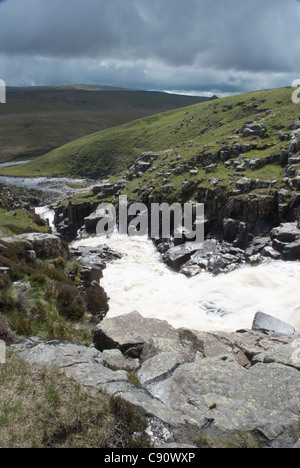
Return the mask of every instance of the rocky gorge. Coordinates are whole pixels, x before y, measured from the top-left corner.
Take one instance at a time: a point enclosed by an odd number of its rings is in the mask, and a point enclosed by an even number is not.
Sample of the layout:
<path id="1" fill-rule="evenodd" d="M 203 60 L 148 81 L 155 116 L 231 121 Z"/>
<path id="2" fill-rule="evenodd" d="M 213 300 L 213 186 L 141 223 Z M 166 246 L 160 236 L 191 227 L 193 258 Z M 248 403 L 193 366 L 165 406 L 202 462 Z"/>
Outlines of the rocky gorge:
<path id="1" fill-rule="evenodd" d="M 137 312 L 105 319 L 99 316 L 90 347 L 63 340 L 46 340 L 36 337 L 15 340 L 9 348 L 28 363 L 57 368 L 84 387 L 97 389 L 121 398 L 140 408 L 147 423 L 147 434 L 155 447 L 227 447 L 236 444 L 250 448 L 261 447 L 275 448 L 296 446 L 300 436 L 299 396 L 300 392 L 300 334 L 292 326 L 264 313 L 256 313 L 251 329 L 242 329 L 235 332 L 218 331 L 208 332 L 187 328 L 175 328 L 166 321 L 156 318 L 146 318 Z M 56 258 L 64 253 L 64 246 L 58 236 L 49 234 L 28 234 L 2 240 L 4 244 L 26 242 L 25 246 L 31 257 Z M 84 263 L 85 253 L 83 248 L 74 249 L 74 254 L 82 261 L 81 281 L 86 287 L 99 285 L 106 262 L 117 261 L 121 256 L 105 246 L 87 254 L 94 257 L 93 266 Z M 276 232 L 278 238 L 293 242 L 294 238 L 281 229 Z"/>
<path id="2" fill-rule="evenodd" d="M 95 182 L 88 193 L 72 194 L 49 207 L 54 211 L 55 234 L 28 233 L 1 239 L 2 274 L 10 276 L 14 286 L 19 274 L 14 262 L 22 262 L 21 282 L 33 278 L 34 286 L 46 283 L 48 288 L 41 299 L 49 298 L 54 285 L 62 281 L 69 300 L 66 304 L 56 290 L 54 305 L 60 314 L 70 313 L 67 319 L 76 319 L 75 328 L 85 327 L 87 316 L 90 334 L 85 344 L 66 338 L 67 324 L 44 337 L 31 333 L 30 323 L 35 322 L 37 313 L 44 321 L 46 310 L 31 310 L 26 325 L 27 331 L 9 347 L 28 363 L 58 368 L 81 385 L 119 396 L 142 410 L 152 444 L 158 447 L 228 447 L 235 445 L 270 448 L 299 447 L 300 427 L 300 366 L 299 307 L 297 299 L 300 254 L 299 181 L 299 118 L 284 125 L 275 124 L 277 111 L 261 107 L 264 101 L 252 98 L 249 106 L 242 102 L 219 109 L 222 118 L 214 123 L 221 133 L 223 117 L 235 110 L 250 119 L 212 144 L 201 148 L 198 140 L 189 140 L 163 151 L 144 151 L 122 175 L 113 176 L 110 181 Z M 175 239 L 142 240 L 134 246 L 125 236 L 113 236 L 100 242 L 95 230 L 101 217 L 97 210 L 99 203 L 108 202 L 117 206 L 120 194 L 127 194 L 130 204 L 140 200 L 148 207 L 153 203 L 193 202 L 205 204 L 205 240 L 198 245 Z M 188 111 L 172 132 L 177 135 L 189 129 L 197 119 Z M 197 136 L 201 138 L 211 131 L 212 124 L 207 124 Z M 216 103 L 211 103 L 211 113 L 219 118 Z M 12 253 L 10 246 L 22 245 L 21 252 Z M 13 263 L 5 255 L 6 249 L 13 258 Z M 134 264 L 136 251 L 141 263 Z M 35 267 L 40 269 L 38 279 L 34 273 Z M 156 280 L 152 282 L 151 276 L 155 269 Z M 249 324 L 253 324 L 233 327 L 237 323 Z M 155 257 L 154 270 L 150 260 Z"/>

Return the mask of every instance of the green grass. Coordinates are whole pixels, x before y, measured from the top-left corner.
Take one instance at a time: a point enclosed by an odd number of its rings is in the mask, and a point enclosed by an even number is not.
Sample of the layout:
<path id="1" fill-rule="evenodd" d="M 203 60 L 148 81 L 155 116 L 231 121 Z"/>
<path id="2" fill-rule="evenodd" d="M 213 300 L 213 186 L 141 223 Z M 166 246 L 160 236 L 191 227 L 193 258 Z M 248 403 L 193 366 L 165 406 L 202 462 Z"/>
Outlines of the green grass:
<path id="1" fill-rule="evenodd" d="M 34 232 L 40 232 L 44 233 L 49 232 L 49 226 L 44 226 L 34 214 L 28 211 L 20 209 L 11 211 L 9 211 L 0 208 L 0 231 L 3 233 L 0 233 L 0 237 L 8 237 L 15 234 L 20 234 Z"/>
<path id="2" fill-rule="evenodd" d="M 139 91 L 134 91 L 95 86 L 59 86 L 20 88 L 7 88 L 7 104 L 0 107 L 0 163 L 15 160 L 22 160 L 32 159 L 73 140 L 104 129 L 112 127 L 157 113 L 191 104 L 197 102 L 201 102 L 201 98 Z"/>
<path id="3" fill-rule="evenodd" d="M 0 432 L 1 448 L 117 448 L 150 447 L 149 438 L 145 433 L 146 425 L 142 412 L 137 408 L 118 397 L 111 397 L 103 392 L 81 387 L 73 380 L 68 378 L 60 371 L 32 365 L 25 362 L 16 354 L 8 352 L 7 363 L 0 366 L 0 383 L 1 387 L 0 402 Z"/>
<path id="4" fill-rule="evenodd" d="M 41 174 L 50 176 L 55 175 L 86 176 L 95 178 L 111 176 L 111 183 L 122 178 L 128 169 L 143 152 L 148 151 L 162 153 L 153 165 L 155 170 L 145 172 L 141 177 L 128 182 L 123 192 L 132 200 L 144 199 L 152 188 L 152 194 L 157 200 L 186 202 L 191 199 L 197 200 L 198 189 L 216 190 L 211 186 L 211 178 L 219 179 L 219 185 L 227 196 L 233 192 L 237 181 L 244 176 L 254 181 L 277 181 L 274 189 L 287 188 L 283 180 L 284 170 L 278 162 L 266 165 L 256 170 L 246 169 L 242 172 L 237 172 L 233 165 L 227 168 L 223 162 L 217 160 L 217 166 L 211 173 L 206 173 L 204 161 L 207 154 L 219 152 L 224 145 L 230 148 L 235 142 L 252 145 L 253 149 L 243 155 L 241 161 L 259 158 L 266 161 L 272 156 L 279 156 L 283 148 L 288 146 L 288 142 L 282 142 L 279 138 L 279 130 L 289 133 L 291 123 L 299 117 L 299 107 L 291 101 L 292 88 L 282 88 L 271 90 L 259 91 L 206 102 L 152 116 L 87 136 L 63 146 L 41 157 L 26 165 L 2 170 L 6 175 L 28 176 Z M 268 132 L 262 138 L 256 137 L 245 138 L 238 131 L 248 120 L 257 122 L 267 126 Z M 172 194 L 168 195 L 162 194 L 163 175 L 178 165 L 185 165 L 185 171 L 181 174 L 172 174 L 168 183 L 174 186 Z M 92 203 L 102 198 L 91 193 L 75 195 L 72 204 Z M 187 193 L 182 193 L 182 183 L 187 180 L 193 184 Z M 257 189 L 260 195 L 269 195 L 269 189 Z M 190 170 L 195 168 L 199 171 L 197 176 L 190 176 Z"/>
<path id="5" fill-rule="evenodd" d="M 299 109 L 291 100 L 292 88 L 281 88 L 274 90 L 260 91 L 206 102 L 156 115 L 102 131 L 74 141 L 50 152 L 23 166 L 1 169 L 2 174 L 19 176 L 54 175 L 87 176 L 96 178 L 121 173 L 127 169 L 143 151 L 149 151 L 155 152 L 172 149 L 169 160 L 177 154 L 183 155 L 183 161 L 190 162 L 206 147 L 210 147 L 210 151 L 216 151 L 220 149 L 221 142 L 230 142 L 238 141 L 244 143 L 249 143 L 249 139 L 236 136 L 236 131 L 248 120 L 254 120 L 258 113 L 261 117 L 261 123 L 268 126 L 268 134 L 262 139 L 257 138 L 253 143 L 257 143 L 257 149 L 252 153 L 247 153 L 246 158 L 264 157 L 273 152 L 277 153 L 283 145 L 278 138 L 279 129 L 287 130 L 291 122 L 299 116 Z M 233 108 L 224 112 L 225 106 L 230 104 Z M 275 110 L 267 115 L 266 110 Z"/>

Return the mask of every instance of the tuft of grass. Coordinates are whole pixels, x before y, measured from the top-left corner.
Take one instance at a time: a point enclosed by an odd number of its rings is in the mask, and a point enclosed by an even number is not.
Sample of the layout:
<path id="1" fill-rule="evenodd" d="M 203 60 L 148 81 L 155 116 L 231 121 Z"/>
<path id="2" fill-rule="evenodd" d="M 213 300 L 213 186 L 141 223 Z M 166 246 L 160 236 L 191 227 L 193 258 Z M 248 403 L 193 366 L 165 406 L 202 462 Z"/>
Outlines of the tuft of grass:
<path id="1" fill-rule="evenodd" d="M 240 449 L 244 448 L 249 449 L 256 449 L 261 448 L 261 444 L 258 437 L 255 433 L 244 430 L 236 430 L 230 434 L 226 434 L 214 437 L 203 434 L 199 435 L 196 441 L 196 445 L 200 448 L 209 448 L 214 449 L 219 448 L 236 449 Z"/>
<path id="2" fill-rule="evenodd" d="M 0 209 L 0 231 L 2 231 L 0 237 L 7 237 L 20 234 L 36 232 L 49 233 L 51 229 L 35 215 L 35 214 L 25 210 L 20 209 L 16 210 L 8 211 L 4 209 Z"/>
<path id="3" fill-rule="evenodd" d="M 31 365 L 25 362 L 16 354 L 8 352 L 7 363 L 0 366 L 0 439 L 2 448 L 94 448 L 145 447 L 149 446 L 149 440 L 145 433 L 146 424 L 140 411 L 132 405 L 119 398 L 115 399 L 102 392 L 83 388 L 57 370 Z"/>

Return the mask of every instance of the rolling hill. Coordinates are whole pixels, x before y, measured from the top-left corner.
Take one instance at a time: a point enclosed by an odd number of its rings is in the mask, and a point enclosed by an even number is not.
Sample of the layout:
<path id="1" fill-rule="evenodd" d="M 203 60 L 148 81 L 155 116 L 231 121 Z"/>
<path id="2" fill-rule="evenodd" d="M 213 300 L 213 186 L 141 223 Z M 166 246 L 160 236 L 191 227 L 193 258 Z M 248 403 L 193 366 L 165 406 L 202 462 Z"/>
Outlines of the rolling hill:
<path id="1" fill-rule="evenodd" d="M 73 140 L 95 132 L 154 114 L 181 107 L 206 100 L 206 98 L 172 95 L 165 93 L 130 90 L 110 87 L 89 85 L 56 85 L 50 86 L 19 88 L 7 88 L 7 103 L 0 106 L 0 163 L 15 160 L 28 160 L 46 153 Z"/>
<path id="2" fill-rule="evenodd" d="M 27 176 L 46 175 L 83 176 L 93 178 L 98 178 L 116 174 L 124 174 L 142 153 L 148 151 L 157 152 L 170 151 L 164 155 L 159 156 L 155 164 L 156 172 L 146 171 L 142 178 L 132 178 L 127 187 L 132 193 L 138 186 L 155 188 L 162 185 L 164 172 L 169 172 L 171 164 L 176 168 L 176 158 L 181 157 L 181 164 L 196 171 L 189 176 L 198 184 L 201 179 L 204 185 L 213 177 L 229 180 L 237 165 L 232 159 L 240 156 L 240 167 L 244 160 L 265 160 L 273 155 L 278 157 L 287 143 L 283 134 L 289 133 L 291 124 L 299 117 L 299 107 L 291 101 L 292 91 L 291 87 L 272 90 L 260 91 L 205 102 L 155 115 L 89 135 L 58 148 L 22 166 L 11 168 L 1 168 L 1 173 L 6 175 Z M 276 178 L 284 176 L 284 170 L 279 164 L 271 165 L 266 169 L 266 164 L 259 165 L 254 171 L 247 164 L 244 173 L 252 177 L 271 177 Z M 240 129 L 251 124 L 267 127 L 261 136 L 251 131 L 248 135 Z M 179 174 L 172 172 L 169 182 L 179 187 L 187 175 L 185 169 L 181 174 L 178 168 Z M 219 153 L 223 148 L 225 152 L 224 161 L 213 157 L 214 153 Z M 205 163 L 210 162 L 216 165 L 207 170 Z M 237 142 L 241 146 L 234 153 L 234 146 Z"/>

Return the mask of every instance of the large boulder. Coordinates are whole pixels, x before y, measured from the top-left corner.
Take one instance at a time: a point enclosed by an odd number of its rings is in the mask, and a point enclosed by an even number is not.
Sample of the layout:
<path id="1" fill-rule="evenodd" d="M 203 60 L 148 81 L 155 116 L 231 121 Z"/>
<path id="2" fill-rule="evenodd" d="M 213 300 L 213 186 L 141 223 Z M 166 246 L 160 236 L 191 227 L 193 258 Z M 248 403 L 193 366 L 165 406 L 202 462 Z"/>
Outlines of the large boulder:
<path id="1" fill-rule="evenodd" d="M 258 312 L 255 317 L 252 326 L 252 330 L 257 331 L 264 333 L 271 334 L 275 334 L 287 336 L 292 336 L 296 334 L 296 330 L 290 325 L 276 318 L 264 313 Z"/>
<path id="2" fill-rule="evenodd" d="M 184 264 L 190 259 L 193 254 L 199 250 L 202 246 L 202 244 L 192 243 L 185 243 L 185 244 L 172 247 L 164 253 L 163 257 L 163 261 L 170 267 L 175 271 L 179 271 L 183 264 Z"/>
<path id="3" fill-rule="evenodd" d="M 104 320 L 96 327 L 94 337 L 94 344 L 98 350 L 102 351 L 106 349 L 119 349 L 124 353 L 131 349 L 131 354 L 135 354 L 139 355 L 145 342 L 153 338 L 162 337 L 160 338 L 178 339 L 178 333 L 168 322 L 157 319 L 146 319 L 137 312 L 135 310 L 133 313 L 112 318 L 107 318 Z"/>
<path id="4" fill-rule="evenodd" d="M 23 241 L 27 242 L 31 246 L 31 250 L 35 251 L 37 257 L 44 258 L 56 258 L 60 256 L 64 256 L 66 251 L 66 247 L 62 243 L 61 239 L 57 236 L 53 234 L 33 233 L 28 234 L 23 234 L 14 236 L 7 238 L 3 238 L 2 240 L 7 243 L 11 243 Z"/>

